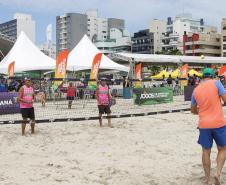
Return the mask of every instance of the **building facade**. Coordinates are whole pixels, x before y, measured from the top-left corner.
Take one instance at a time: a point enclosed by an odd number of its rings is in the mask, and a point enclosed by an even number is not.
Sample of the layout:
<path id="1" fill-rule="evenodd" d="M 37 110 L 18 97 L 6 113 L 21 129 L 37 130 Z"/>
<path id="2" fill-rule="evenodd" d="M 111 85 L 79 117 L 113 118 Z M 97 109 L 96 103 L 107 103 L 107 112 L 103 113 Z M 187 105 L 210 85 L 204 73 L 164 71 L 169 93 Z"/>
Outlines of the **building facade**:
<path id="1" fill-rule="evenodd" d="M 49 24 L 46 29 L 46 39 L 45 43 L 44 43 L 40 46 L 40 50 L 45 54 L 50 57 L 54 59 L 56 59 L 56 45 L 57 44 L 53 43 L 52 36 L 52 26 L 53 25 Z"/>
<path id="2" fill-rule="evenodd" d="M 217 32 L 217 28 L 215 27 L 209 27 L 209 29 L 207 29 L 203 32 L 197 33 L 189 33 L 184 35 L 183 38 L 183 54 L 189 56 L 203 56 L 201 55 L 208 56 L 217 57 L 221 56 L 221 34 L 218 34 Z"/>
<path id="3" fill-rule="evenodd" d="M 150 54 L 154 54 L 154 33 L 150 32 L 150 30 L 148 29 L 144 30 L 140 30 L 139 32 L 134 33 L 134 36 L 132 38 L 132 51 L 133 53 Z"/>
<path id="4" fill-rule="evenodd" d="M 131 52 L 131 38 L 129 32 L 125 30 L 120 30 L 115 28 L 111 28 L 113 29 L 110 29 L 110 34 L 108 39 L 104 40 L 100 40 L 95 42 L 96 47 L 104 53 L 104 54 L 109 55 L 116 52 Z"/>
<path id="5" fill-rule="evenodd" d="M 181 49 L 181 47 L 180 47 L 183 43 L 183 35 L 186 33 L 201 33 L 205 31 L 206 27 L 203 19 L 197 19 L 193 18 L 191 14 L 182 14 L 177 16 L 176 16 L 174 20 L 173 21 L 171 17 L 168 17 L 167 22 L 166 28 L 166 32 L 163 37 L 162 40 L 162 51 L 165 53 L 177 49 Z"/>
<path id="6" fill-rule="evenodd" d="M 226 18 L 223 18 L 221 24 L 221 55 L 222 57 L 226 57 Z"/>
<path id="7" fill-rule="evenodd" d="M 124 29 L 124 20 L 111 18 L 108 19 L 104 18 L 98 17 L 98 11 L 96 10 L 91 10 L 86 12 L 86 14 L 70 13 L 61 16 L 57 16 L 56 21 L 56 43 L 57 53 L 58 53 L 62 50 L 67 48 L 70 51 L 75 47 L 84 35 L 85 33 L 89 37 L 92 42 L 103 41 L 110 39 L 110 28 Z"/>
<path id="8" fill-rule="evenodd" d="M 166 22 L 164 21 L 159 20 L 155 19 L 151 21 L 150 26 L 150 33 L 151 31 L 154 35 L 154 53 L 157 53 L 162 51 L 162 44 L 163 34 L 166 33 Z"/>
<path id="9" fill-rule="evenodd" d="M 68 13 L 61 16 L 57 16 L 56 19 L 56 50 L 57 54 L 61 51 L 65 49 L 67 49 L 70 51 L 75 47 L 84 35 L 85 34 L 86 34 L 88 30 L 87 21 L 88 23 L 87 15 L 83 14 L 73 13 Z"/>
<path id="10" fill-rule="evenodd" d="M 27 14 L 16 13 L 13 20 L 0 24 L 0 32 L 3 34 L 16 39 L 20 35 L 21 31 L 24 31 L 25 33 L 32 42 L 35 43 L 36 31 L 35 32 L 36 27 L 35 22 L 36 21 L 32 20 L 32 16 Z"/>

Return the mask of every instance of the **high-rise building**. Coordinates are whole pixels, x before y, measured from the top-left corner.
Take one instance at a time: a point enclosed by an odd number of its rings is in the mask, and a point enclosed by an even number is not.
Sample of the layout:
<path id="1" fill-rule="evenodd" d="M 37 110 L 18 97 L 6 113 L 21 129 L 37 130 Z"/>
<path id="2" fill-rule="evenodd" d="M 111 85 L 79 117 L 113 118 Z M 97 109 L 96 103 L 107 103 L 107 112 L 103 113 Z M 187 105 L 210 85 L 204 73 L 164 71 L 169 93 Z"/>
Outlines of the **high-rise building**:
<path id="1" fill-rule="evenodd" d="M 113 29 L 110 29 L 110 34 L 108 39 L 96 41 L 95 44 L 98 49 L 102 51 L 102 53 L 106 54 L 107 55 L 117 52 L 131 52 L 131 40 L 130 33 L 126 30 L 120 30 L 115 28 L 111 28 Z"/>
<path id="2" fill-rule="evenodd" d="M 27 14 L 16 13 L 13 20 L 0 24 L 0 31 L 1 33 L 10 37 L 16 38 L 20 35 L 21 31 L 24 31 L 25 33 L 32 42 L 35 43 L 35 38 L 36 34 L 35 29 L 35 21 L 33 20 L 31 15 Z"/>
<path id="3" fill-rule="evenodd" d="M 98 15 L 98 11 L 96 10 L 91 10 L 87 12 L 86 13 L 88 20 L 87 26 L 88 24 L 88 30 L 87 34 L 92 41 L 93 42 L 97 41 L 98 40 L 103 40 L 107 39 L 108 24 L 107 19 L 103 18 L 99 18 Z"/>
<path id="4" fill-rule="evenodd" d="M 53 43 L 52 38 L 52 24 L 49 24 L 46 29 L 46 39 L 45 43 L 40 46 L 40 50 L 45 54 L 50 57 L 54 59 L 56 59 L 56 45 L 57 44 Z"/>
<path id="5" fill-rule="evenodd" d="M 150 32 L 150 30 L 148 29 L 144 30 L 141 30 L 133 34 L 135 35 L 132 38 L 132 51 L 133 53 L 150 54 L 154 54 L 154 33 Z"/>
<path id="6" fill-rule="evenodd" d="M 124 20 L 111 18 L 108 19 L 104 18 L 98 17 L 98 11 L 96 10 L 91 10 L 86 12 L 86 14 L 70 13 L 61 16 L 57 16 L 56 25 L 56 39 L 57 53 L 62 50 L 67 48 L 70 51 L 75 47 L 84 35 L 85 33 L 89 37 L 92 42 L 103 41 L 109 38 L 110 38 L 110 29 L 112 28 L 116 28 L 120 30 L 124 30 L 125 24 L 124 25 Z"/>
<path id="7" fill-rule="evenodd" d="M 226 57 L 226 18 L 223 18 L 221 24 L 221 55 L 222 57 Z"/>
<path id="8" fill-rule="evenodd" d="M 183 37 L 184 33 L 200 33 L 204 32 L 206 27 L 204 24 L 204 20 L 202 19 L 197 19 L 193 18 L 191 14 L 182 14 L 177 16 L 176 16 L 174 20 L 173 21 L 171 17 L 170 16 L 167 20 L 166 32 L 162 40 L 162 51 L 164 52 L 168 52 L 175 49 L 178 49 L 179 47 L 183 42 Z"/>
<path id="9" fill-rule="evenodd" d="M 114 28 L 118 29 L 119 30 L 125 30 L 125 21 L 123 19 L 109 18 L 108 19 L 108 35 L 110 35 L 110 30 Z"/>
<path id="10" fill-rule="evenodd" d="M 84 35 L 85 34 L 86 34 L 88 30 L 87 27 L 87 15 L 83 14 L 75 13 L 68 13 L 61 16 L 57 16 L 56 19 L 56 48 L 57 54 L 61 51 L 65 49 L 67 49 L 70 51 L 74 48 Z"/>
<path id="11" fill-rule="evenodd" d="M 155 19 L 151 21 L 150 26 L 150 33 L 151 31 L 154 35 L 154 53 L 161 52 L 162 50 L 162 42 L 163 34 L 166 33 L 166 22 L 164 21 L 159 20 Z"/>

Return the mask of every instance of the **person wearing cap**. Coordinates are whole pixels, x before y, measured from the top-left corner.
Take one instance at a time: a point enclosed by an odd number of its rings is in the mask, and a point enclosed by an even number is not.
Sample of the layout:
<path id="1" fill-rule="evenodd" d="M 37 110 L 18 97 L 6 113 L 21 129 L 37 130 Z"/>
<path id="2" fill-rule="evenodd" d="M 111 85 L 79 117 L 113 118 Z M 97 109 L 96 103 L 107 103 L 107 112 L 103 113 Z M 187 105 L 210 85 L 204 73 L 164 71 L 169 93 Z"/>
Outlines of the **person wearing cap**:
<path id="1" fill-rule="evenodd" d="M 100 83 L 97 87 L 96 93 L 96 97 L 98 105 L 99 113 L 99 119 L 100 127 L 102 127 L 102 115 L 106 113 L 108 117 L 108 125 L 110 128 L 114 128 L 113 127 L 111 123 L 111 115 L 110 104 L 110 100 L 112 97 L 107 84 L 107 80 L 106 78 L 102 78 L 100 79 Z"/>
<path id="2" fill-rule="evenodd" d="M 31 86 L 31 81 L 29 78 L 25 78 L 25 85 L 22 86 L 19 91 L 19 95 L 18 100 L 20 103 L 20 107 L 23 120 L 22 125 L 22 133 L 23 137 L 25 134 L 25 130 L 27 122 L 28 124 L 28 119 L 32 120 L 31 121 L 31 133 L 34 134 L 35 132 L 35 116 L 33 104 L 35 96 L 34 94 L 34 90 Z"/>
<path id="3" fill-rule="evenodd" d="M 218 150 L 217 159 L 217 165 L 216 172 L 214 177 L 215 181 L 215 184 L 220 185 L 220 178 L 225 161 L 226 157 L 226 121 L 224 118 L 224 114 L 221 102 L 222 101 L 226 104 L 226 92 L 223 86 L 219 80 L 213 80 L 214 75 L 214 71 L 210 68 L 206 68 L 203 72 L 203 80 L 195 89 L 192 96 L 191 105 L 191 113 L 199 115 L 199 126 L 198 124 L 199 132 L 199 137 L 198 142 L 202 147 L 202 161 L 205 174 L 206 178 L 206 184 L 209 185 L 211 184 L 210 179 L 211 162 L 210 158 L 211 150 L 214 140 L 216 142 Z"/>

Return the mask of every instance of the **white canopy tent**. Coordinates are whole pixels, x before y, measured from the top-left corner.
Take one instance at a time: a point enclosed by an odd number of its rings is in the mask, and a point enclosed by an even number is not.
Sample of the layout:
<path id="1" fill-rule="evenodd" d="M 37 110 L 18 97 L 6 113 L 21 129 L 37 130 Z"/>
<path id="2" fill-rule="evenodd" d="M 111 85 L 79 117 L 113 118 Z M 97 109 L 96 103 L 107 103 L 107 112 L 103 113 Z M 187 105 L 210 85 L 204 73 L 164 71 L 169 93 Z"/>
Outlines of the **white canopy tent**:
<path id="1" fill-rule="evenodd" d="M 14 70 L 16 72 L 37 71 L 51 70 L 55 69 L 55 64 L 56 64 L 55 60 L 47 56 L 39 50 L 39 48 L 34 45 L 29 39 L 24 32 L 21 32 L 21 33 L 13 47 L 4 59 L 0 63 L 0 73 L 7 74 L 8 72 L 8 68 L 9 64 L 15 61 L 15 65 Z"/>
<path id="2" fill-rule="evenodd" d="M 77 71 L 91 69 L 93 61 L 94 58 L 97 53 L 102 53 L 96 47 L 89 39 L 87 35 L 84 35 L 84 36 L 74 49 L 71 51 L 68 57 L 68 65 L 67 69 L 71 71 Z M 110 59 L 107 56 L 103 55 L 101 60 L 100 69 L 106 69 L 122 71 L 128 71 L 128 68 L 122 65 L 120 65 L 114 62 Z"/>
<path id="3" fill-rule="evenodd" d="M 135 62 L 152 63 L 188 63 L 195 64 L 193 63 L 202 64 L 226 64 L 226 57 L 206 57 L 204 56 L 203 58 L 198 56 L 183 56 L 169 55 L 145 54 L 141 54 L 123 53 L 115 53 L 117 54 L 113 54 L 115 59 L 119 61 L 129 62 L 130 61 L 133 59 Z"/>

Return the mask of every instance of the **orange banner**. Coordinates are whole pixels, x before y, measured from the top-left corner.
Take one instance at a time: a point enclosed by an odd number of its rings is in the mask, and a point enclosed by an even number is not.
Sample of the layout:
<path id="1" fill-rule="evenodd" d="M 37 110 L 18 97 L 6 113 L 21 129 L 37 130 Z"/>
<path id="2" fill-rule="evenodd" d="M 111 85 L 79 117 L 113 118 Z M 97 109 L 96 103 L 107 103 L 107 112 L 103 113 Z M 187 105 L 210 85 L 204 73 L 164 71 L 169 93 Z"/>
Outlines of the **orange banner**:
<path id="1" fill-rule="evenodd" d="M 140 63 L 136 65 L 135 70 L 136 80 L 138 80 L 140 81 L 136 81 L 134 84 L 134 87 L 137 88 L 143 87 L 142 86 L 142 82 L 141 84 L 142 76 L 142 64 Z"/>
<path id="2" fill-rule="evenodd" d="M 97 54 L 96 54 L 93 60 L 91 71 L 90 75 L 90 79 L 92 80 L 96 80 L 98 76 L 100 64 L 101 64 L 102 54 L 103 53 L 99 53 Z M 95 89 L 96 89 L 97 84 L 96 81 L 90 81 L 88 85 L 90 87 L 88 88 Z"/>
<path id="3" fill-rule="evenodd" d="M 182 68 L 180 68 L 181 76 L 179 77 L 183 78 L 187 78 L 186 79 L 188 78 L 188 64 L 186 64 L 180 67 Z M 181 85 L 182 87 L 187 86 L 188 81 L 186 80 L 182 80 L 181 83 Z"/>
<path id="4" fill-rule="evenodd" d="M 224 76 L 222 75 L 226 76 L 226 66 L 222 66 L 219 70 L 218 75 L 220 76 Z"/>
<path id="5" fill-rule="evenodd" d="M 68 50 L 64 50 L 60 52 L 57 57 L 56 64 L 55 74 L 55 78 L 64 78 L 66 77 L 67 65 L 67 60 L 69 52 Z M 55 81 L 54 84 L 55 87 L 57 87 L 63 82 L 61 81 Z"/>
<path id="6" fill-rule="evenodd" d="M 14 77 L 14 73 L 15 61 L 13 61 L 13 62 L 9 64 L 8 69 L 8 76 L 10 77 Z"/>

